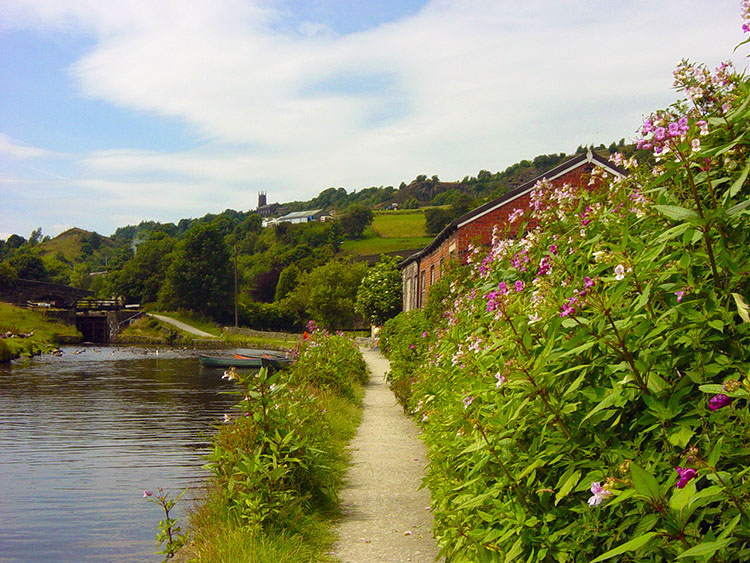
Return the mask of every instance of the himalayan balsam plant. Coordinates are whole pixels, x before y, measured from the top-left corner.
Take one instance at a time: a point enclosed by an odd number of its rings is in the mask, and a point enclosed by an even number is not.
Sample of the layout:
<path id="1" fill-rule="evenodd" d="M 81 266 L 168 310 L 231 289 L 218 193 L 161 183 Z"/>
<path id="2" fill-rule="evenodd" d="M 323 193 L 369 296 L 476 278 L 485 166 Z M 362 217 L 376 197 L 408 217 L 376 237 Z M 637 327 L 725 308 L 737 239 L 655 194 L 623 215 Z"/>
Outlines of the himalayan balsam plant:
<path id="1" fill-rule="evenodd" d="M 159 545 L 157 552 L 164 555 L 165 562 L 173 558 L 176 554 L 186 543 L 188 538 L 187 534 L 182 533 L 181 529 L 177 524 L 178 520 L 171 515 L 171 511 L 180 500 L 187 490 L 183 490 L 178 496 L 173 499 L 169 499 L 169 493 L 160 488 L 155 493 L 145 489 L 142 496 L 149 501 L 160 506 L 164 512 L 164 519 L 160 521 L 157 530 L 156 539 Z"/>
<path id="2" fill-rule="evenodd" d="M 263 367 L 258 373 L 232 369 L 224 373 L 225 378 L 235 382 L 240 400 L 236 407 L 236 414 L 225 414 L 224 426 L 213 442 L 213 451 L 208 457 L 208 466 L 215 475 L 217 485 L 233 518 L 249 531 L 255 533 L 270 526 L 291 527 L 310 511 L 310 506 L 332 506 L 335 502 L 341 463 L 339 454 L 329 448 L 331 429 L 325 410 L 320 407 L 322 393 L 330 393 L 351 399 L 355 394 L 355 380 L 364 381 L 366 370 L 364 362 L 352 340 L 341 335 L 333 335 L 310 324 L 310 335 L 296 351 L 296 361 L 289 371 L 272 372 Z"/>
<path id="3" fill-rule="evenodd" d="M 612 159 L 629 173 L 617 178 L 598 171 L 583 185 L 554 186 L 542 181 L 534 192 L 530 211 L 513 219 L 521 223 L 533 217 L 540 226 L 513 240 L 499 228 L 490 249 L 473 252 L 470 279 L 453 285 L 443 326 L 436 334 L 414 333 L 411 345 L 425 348 L 406 404 L 422 425 L 431 456 L 426 482 L 432 493 L 436 535 L 449 561 L 749 561 L 750 555 L 750 417 L 748 411 L 750 352 L 750 246 L 747 242 L 750 224 L 750 82 L 726 63 L 713 70 L 683 60 L 675 72 L 675 85 L 687 99 L 648 117 L 640 129 L 640 163 L 617 155 Z M 745 27 L 750 30 L 750 4 L 745 3 Z"/>

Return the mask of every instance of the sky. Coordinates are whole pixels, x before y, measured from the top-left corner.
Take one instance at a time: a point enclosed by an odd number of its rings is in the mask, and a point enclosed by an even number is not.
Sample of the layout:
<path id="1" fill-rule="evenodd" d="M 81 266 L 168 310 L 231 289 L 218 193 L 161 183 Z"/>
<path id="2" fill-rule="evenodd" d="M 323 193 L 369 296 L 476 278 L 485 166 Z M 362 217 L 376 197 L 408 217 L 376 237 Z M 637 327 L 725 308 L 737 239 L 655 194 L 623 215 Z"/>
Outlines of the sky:
<path id="1" fill-rule="evenodd" d="M 475 175 L 481 170 L 500 171 L 519 160 L 549 153 L 572 153 L 581 145 L 634 139 L 644 116 L 677 100 L 671 73 L 682 57 L 713 67 L 730 58 L 740 70 L 747 67 L 747 46 L 733 53 L 742 38 L 740 0 L 139 0 L 1 0 L 0 5 L 0 239 L 14 233 L 27 237 L 36 227 L 52 237 L 74 226 L 110 236 L 117 228 L 147 220 L 171 222 L 226 210 L 255 210 L 259 191 L 267 191 L 269 203 L 309 199 L 330 186 L 352 191 L 372 186 L 396 186 L 423 174 L 449 181 Z"/>

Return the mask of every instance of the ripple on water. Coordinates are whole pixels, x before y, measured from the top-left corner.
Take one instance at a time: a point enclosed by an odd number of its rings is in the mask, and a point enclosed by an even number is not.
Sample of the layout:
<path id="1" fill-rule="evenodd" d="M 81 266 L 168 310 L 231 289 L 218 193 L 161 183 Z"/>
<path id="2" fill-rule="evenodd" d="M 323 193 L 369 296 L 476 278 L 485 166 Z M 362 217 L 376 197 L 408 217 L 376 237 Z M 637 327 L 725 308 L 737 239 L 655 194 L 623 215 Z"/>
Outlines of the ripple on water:
<path id="1" fill-rule="evenodd" d="M 89 349 L 79 354 L 70 353 L 81 348 L 69 348 L 63 357 L 45 356 L 0 367 L 0 562 L 54 561 L 59 562 L 97 561 L 140 562 L 161 560 L 155 554 L 154 527 L 162 515 L 159 508 L 141 497 L 143 489 L 161 487 L 176 494 L 189 485 L 198 489 L 206 475 L 202 467 L 209 443 L 203 433 L 210 434 L 236 399 L 221 392 L 232 389 L 215 370 L 199 369 L 195 352 L 161 350 L 158 357 L 153 350 L 104 348 Z"/>

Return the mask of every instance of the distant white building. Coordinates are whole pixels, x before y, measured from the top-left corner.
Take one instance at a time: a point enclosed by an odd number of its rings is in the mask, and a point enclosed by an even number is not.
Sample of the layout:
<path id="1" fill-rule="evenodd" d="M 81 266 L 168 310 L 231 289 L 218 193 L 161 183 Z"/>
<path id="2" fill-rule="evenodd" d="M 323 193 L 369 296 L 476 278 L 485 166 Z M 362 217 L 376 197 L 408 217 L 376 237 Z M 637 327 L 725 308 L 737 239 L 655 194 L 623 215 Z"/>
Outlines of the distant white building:
<path id="1" fill-rule="evenodd" d="M 316 209 L 314 210 L 308 210 L 293 212 L 277 218 L 267 223 L 270 224 L 286 222 L 291 223 L 304 223 L 324 220 L 325 214 L 323 209 Z"/>

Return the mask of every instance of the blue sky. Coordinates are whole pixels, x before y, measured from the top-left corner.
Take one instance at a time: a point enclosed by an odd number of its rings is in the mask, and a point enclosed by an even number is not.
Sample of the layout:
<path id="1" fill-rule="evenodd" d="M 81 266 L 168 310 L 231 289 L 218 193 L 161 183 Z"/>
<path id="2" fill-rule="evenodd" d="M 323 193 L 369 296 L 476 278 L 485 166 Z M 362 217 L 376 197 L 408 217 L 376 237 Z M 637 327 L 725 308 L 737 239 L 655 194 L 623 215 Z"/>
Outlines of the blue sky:
<path id="1" fill-rule="evenodd" d="M 739 68 L 746 68 L 745 53 L 731 53 L 742 39 L 739 0 L 525 0 L 347 0 L 2 0 L 0 14 L 0 238 L 14 232 L 26 236 L 38 226 L 51 237 L 73 226 L 109 235 L 119 227 L 145 220 L 170 221 L 233 209 L 254 209 L 259 189 L 267 191 L 270 202 L 308 199 L 330 186 L 354 189 L 407 182 L 421 173 L 452 181 L 485 169 L 496 172 L 521 159 L 552 152 L 573 152 L 578 145 L 633 138 L 643 116 L 676 100 L 670 73 L 682 56 L 714 66 L 731 56 Z"/>

